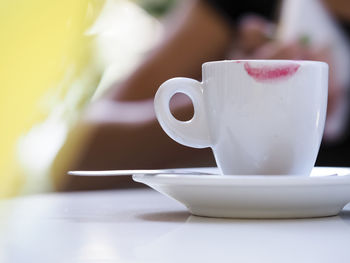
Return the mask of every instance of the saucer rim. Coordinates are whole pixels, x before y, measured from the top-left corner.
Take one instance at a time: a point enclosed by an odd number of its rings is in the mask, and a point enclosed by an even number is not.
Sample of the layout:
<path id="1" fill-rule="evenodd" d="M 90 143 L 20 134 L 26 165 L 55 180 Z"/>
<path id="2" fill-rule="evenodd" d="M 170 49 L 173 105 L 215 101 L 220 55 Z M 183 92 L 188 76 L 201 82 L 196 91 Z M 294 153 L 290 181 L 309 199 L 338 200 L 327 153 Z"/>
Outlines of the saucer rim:
<path id="1" fill-rule="evenodd" d="M 135 174 L 131 176 L 133 180 L 140 183 L 151 184 L 163 184 L 180 185 L 184 186 L 188 185 L 193 186 L 199 185 L 232 186 L 258 186 L 262 185 L 267 186 L 271 186 L 312 185 L 346 185 L 350 184 L 350 167 L 314 167 L 313 170 L 315 169 L 323 171 L 334 169 L 334 172 L 327 175 L 306 176 L 302 175 L 219 175 L 203 175 L 181 174 L 170 173 L 153 175 L 147 174 Z M 215 167 L 202 167 L 200 169 L 212 169 Z M 181 170 L 191 169 L 194 168 L 181 168 Z"/>

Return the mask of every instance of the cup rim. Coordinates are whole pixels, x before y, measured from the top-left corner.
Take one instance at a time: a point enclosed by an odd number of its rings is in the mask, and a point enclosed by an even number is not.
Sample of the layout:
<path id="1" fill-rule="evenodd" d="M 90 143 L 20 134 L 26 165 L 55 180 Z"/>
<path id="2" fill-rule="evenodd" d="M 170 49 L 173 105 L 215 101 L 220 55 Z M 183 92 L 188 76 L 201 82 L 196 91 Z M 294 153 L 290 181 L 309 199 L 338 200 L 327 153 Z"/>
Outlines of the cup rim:
<path id="1" fill-rule="evenodd" d="M 202 67 L 211 65 L 226 64 L 234 64 L 247 62 L 264 63 L 272 63 L 270 64 L 277 63 L 290 63 L 311 64 L 317 64 L 329 67 L 327 63 L 322 61 L 304 60 L 298 60 L 278 59 L 238 59 L 236 60 L 227 60 L 209 61 L 202 64 Z"/>

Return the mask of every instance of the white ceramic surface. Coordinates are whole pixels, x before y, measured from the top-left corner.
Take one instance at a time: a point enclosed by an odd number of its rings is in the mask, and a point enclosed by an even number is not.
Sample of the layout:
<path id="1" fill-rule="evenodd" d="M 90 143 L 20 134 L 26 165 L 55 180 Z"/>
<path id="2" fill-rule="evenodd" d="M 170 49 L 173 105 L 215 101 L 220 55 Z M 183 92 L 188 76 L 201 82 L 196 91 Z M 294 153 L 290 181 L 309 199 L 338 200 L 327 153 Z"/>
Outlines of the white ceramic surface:
<path id="1" fill-rule="evenodd" d="M 202 82 L 185 78 L 176 78 L 168 80 L 161 85 L 155 97 L 155 109 L 159 123 L 168 135 L 177 142 L 188 146 L 200 148 L 212 147 L 217 164 L 224 174 L 293 174 L 308 175 L 314 165 L 323 133 L 326 113 L 328 82 L 328 65 L 322 62 L 275 60 L 241 60 L 239 61 L 223 61 L 204 63 L 202 69 Z M 183 122 L 175 119 L 169 110 L 169 102 L 174 93 L 186 93 L 192 99 L 194 107 L 194 117 L 189 121 Z"/>
<path id="2" fill-rule="evenodd" d="M 276 37 L 279 42 L 287 44 L 302 38 L 307 39 L 308 45 L 316 49 L 320 47 L 326 47 L 327 51 L 328 61 L 331 61 L 333 70 L 332 75 L 333 81 L 337 82 L 337 87 L 339 94 L 348 94 L 350 86 L 350 76 L 349 72 L 350 64 L 350 41 L 346 36 L 344 31 L 337 21 L 329 8 L 325 5 L 323 0 L 285 0 L 281 2 L 281 8 L 279 14 L 278 28 Z M 327 114 L 325 133 L 327 140 L 336 140 L 340 138 L 346 130 L 347 124 L 347 116 L 350 104 L 347 96 L 339 96 L 337 102 L 334 106 L 331 112 Z"/>
<path id="3" fill-rule="evenodd" d="M 318 167 L 313 169 L 311 176 L 288 176 L 284 175 L 254 176 L 191 175 L 181 174 L 146 175 L 133 175 L 134 180 L 148 185 L 158 191 L 184 204 L 192 214 L 196 215 L 212 217 L 249 218 L 295 218 L 318 217 L 336 215 L 350 200 L 350 168 L 332 168 Z"/>

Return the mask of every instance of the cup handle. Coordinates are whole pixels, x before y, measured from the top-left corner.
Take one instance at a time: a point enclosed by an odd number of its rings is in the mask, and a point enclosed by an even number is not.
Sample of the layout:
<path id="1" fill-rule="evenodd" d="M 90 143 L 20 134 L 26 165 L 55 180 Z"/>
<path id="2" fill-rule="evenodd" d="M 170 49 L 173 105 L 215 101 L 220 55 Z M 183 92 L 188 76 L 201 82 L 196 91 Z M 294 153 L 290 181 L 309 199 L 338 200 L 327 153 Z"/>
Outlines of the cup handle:
<path id="1" fill-rule="evenodd" d="M 203 94 L 203 84 L 193 79 L 185 78 L 172 78 L 163 83 L 159 88 L 155 96 L 154 102 L 155 112 L 158 120 L 162 128 L 168 135 L 170 137 L 177 142 L 186 146 L 197 148 L 203 148 L 211 146 L 209 133 L 204 105 Z M 177 93 L 183 93 L 188 96 L 189 96 L 192 101 L 194 109 L 194 114 L 191 120 L 185 121 L 178 121 L 172 114 L 169 107 L 170 99 Z"/>

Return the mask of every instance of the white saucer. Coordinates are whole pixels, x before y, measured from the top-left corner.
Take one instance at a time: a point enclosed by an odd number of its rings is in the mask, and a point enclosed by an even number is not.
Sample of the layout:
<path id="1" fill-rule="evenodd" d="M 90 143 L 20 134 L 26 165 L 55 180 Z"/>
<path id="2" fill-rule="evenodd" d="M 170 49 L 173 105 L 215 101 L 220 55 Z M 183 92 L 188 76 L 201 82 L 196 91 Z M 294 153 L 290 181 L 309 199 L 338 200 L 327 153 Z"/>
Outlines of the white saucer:
<path id="1" fill-rule="evenodd" d="M 240 176 L 234 175 L 200 175 L 178 174 L 140 175 L 133 175 L 133 180 L 148 185 L 158 191 L 184 204 L 192 214 L 201 216 L 239 218 L 296 218 L 317 217 L 337 215 L 350 200 L 350 168 L 326 167 L 315 167 L 310 176 L 285 176 L 281 175 L 251 176 L 244 175 Z M 202 168 L 203 170 L 213 172 L 217 168 Z"/>

